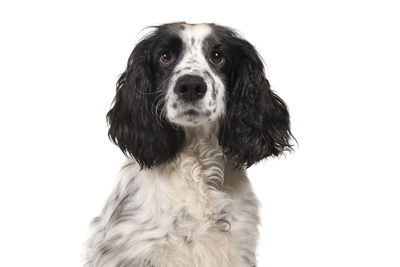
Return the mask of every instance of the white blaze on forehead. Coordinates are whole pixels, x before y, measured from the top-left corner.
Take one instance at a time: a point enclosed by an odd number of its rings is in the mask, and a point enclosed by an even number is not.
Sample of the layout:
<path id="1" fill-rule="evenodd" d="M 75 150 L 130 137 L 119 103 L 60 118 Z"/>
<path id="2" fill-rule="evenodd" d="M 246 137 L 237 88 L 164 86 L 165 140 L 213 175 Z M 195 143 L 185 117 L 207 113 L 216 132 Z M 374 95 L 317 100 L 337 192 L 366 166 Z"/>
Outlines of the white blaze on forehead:
<path id="1" fill-rule="evenodd" d="M 205 60 L 203 53 L 203 42 L 211 32 L 211 27 L 206 24 L 198 24 L 196 25 L 184 24 L 184 29 L 180 33 L 180 35 L 184 44 L 185 49 L 184 50 L 184 56 L 181 61 L 175 69 L 179 69 L 184 66 L 188 66 L 199 69 L 202 66 L 193 66 L 193 64 L 207 63 Z"/>
<path id="2" fill-rule="evenodd" d="M 209 25 L 205 24 L 198 24 L 194 25 L 186 24 L 185 23 L 184 28 L 181 32 L 181 36 L 185 43 L 191 43 L 192 40 L 201 42 L 203 40 L 211 33 L 211 28 Z"/>

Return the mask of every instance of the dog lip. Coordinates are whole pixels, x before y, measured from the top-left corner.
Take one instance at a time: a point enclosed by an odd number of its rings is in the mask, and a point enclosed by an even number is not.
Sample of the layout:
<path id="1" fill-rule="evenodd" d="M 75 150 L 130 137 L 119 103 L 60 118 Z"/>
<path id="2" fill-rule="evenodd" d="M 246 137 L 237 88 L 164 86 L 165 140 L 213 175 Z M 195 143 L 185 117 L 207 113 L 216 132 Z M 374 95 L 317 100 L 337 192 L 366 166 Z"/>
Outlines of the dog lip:
<path id="1" fill-rule="evenodd" d="M 189 109 L 185 111 L 184 110 L 183 115 L 195 116 L 200 115 L 200 112 L 194 109 Z"/>
<path id="2" fill-rule="evenodd" d="M 211 114 L 211 112 L 207 110 L 201 110 L 190 108 L 186 110 L 181 112 L 179 115 L 181 116 L 185 116 L 193 118 L 194 117 L 209 117 Z"/>

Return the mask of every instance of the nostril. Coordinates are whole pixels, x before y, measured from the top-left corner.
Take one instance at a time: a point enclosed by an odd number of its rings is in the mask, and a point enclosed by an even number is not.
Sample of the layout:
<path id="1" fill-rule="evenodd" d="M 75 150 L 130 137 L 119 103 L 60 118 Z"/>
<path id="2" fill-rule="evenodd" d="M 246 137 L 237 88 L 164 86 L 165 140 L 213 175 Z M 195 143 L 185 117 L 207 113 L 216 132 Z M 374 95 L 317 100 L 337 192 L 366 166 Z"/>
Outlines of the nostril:
<path id="1" fill-rule="evenodd" d="M 198 84 L 195 89 L 197 95 L 202 96 L 205 92 L 206 91 L 204 86 L 202 84 Z"/>
<path id="2" fill-rule="evenodd" d="M 188 89 L 187 85 L 183 84 L 180 89 L 180 94 L 185 94 L 188 90 Z"/>

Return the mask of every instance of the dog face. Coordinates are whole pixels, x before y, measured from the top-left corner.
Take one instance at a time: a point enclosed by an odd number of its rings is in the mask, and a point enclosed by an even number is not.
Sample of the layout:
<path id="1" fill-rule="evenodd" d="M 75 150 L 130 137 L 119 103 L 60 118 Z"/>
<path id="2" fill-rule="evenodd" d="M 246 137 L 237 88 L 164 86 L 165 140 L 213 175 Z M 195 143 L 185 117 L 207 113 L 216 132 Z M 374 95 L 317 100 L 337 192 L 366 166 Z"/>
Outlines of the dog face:
<path id="1" fill-rule="evenodd" d="M 149 51 L 151 71 L 153 75 L 154 89 L 156 93 L 161 95 L 156 104 L 156 105 L 163 117 L 172 123 L 181 126 L 187 127 L 199 125 L 205 123 L 216 121 L 225 112 L 225 75 L 220 71 L 225 63 L 223 56 L 216 43 L 211 41 L 212 26 L 205 24 L 195 25 L 181 24 L 162 25 L 155 34 L 157 37 L 154 47 Z"/>
<path id="2" fill-rule="evenodd" d="M 197 25 L 192 25 L 184 24 L 179 32 L 179 38 L 183 44 L 175 65 L 169 79 L 169 86 L 167 90 L 166 103 L 166 116 L 172 122 L 184 126 L 194 126 L 203 123 L 214 121 L 220 117 L 225 111 L 225 76 L 217 71 L 219 70 L 225 62 L 221 53 L 217 48 L 212 46 L 208 40 L 212 30 L 210 26 L 205 24 Z"/>
<path id="3" fill-rule="evenodd" d="M 264 75 L 263 63 L 252 45 L 228 28 L 213 24 L 198 24 L 174 23 L 159 26 L 150 34 L 140 41 L 134 49 L 128 61 L 127 69 L 121 76 L 117 84 L 117 94 L 114 100 L 114 105 L 107 115 L 110 126 L 109 136 L 125 153 L 133 156 L 142 167 L 148 168 L 171 161 L 190 137 L 185 135 L 185 128 L 218 126 L 215 134 L 226 155 L 234 161 L 247 167 L 260 160 L 269 156 L 276 156 L 289 149 L 290 129 L 289 116 L 285 103 L 271 91 L 267 80 Z"/>

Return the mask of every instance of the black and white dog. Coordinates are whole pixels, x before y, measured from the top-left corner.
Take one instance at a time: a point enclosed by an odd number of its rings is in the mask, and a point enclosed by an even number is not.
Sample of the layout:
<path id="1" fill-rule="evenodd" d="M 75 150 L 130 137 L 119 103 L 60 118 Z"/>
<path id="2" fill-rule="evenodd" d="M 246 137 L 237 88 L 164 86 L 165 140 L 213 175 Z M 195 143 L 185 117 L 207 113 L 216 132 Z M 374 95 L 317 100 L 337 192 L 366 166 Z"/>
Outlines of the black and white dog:
<path id="1" fill-rule="evenodd" d="M 159 26 L 137 44 L 129 58 L 127 68 L 118 81 L 116 95 L 113 106 L 107 116 L 110 127 L 109 136 L 129 158 L 121 171 L 119 183 L 109 198 L 100 216 L 95 218 L 92 224 L 93 232 L 88 242 L 86 252 L 86 266 L 95 267 L 249 267 L 257 265 L 255 254 L 258 235 L 258 201 L 251 188 L 245 169 L 268 156 L 277 156 L 291 148 L 290 141 L 291 137 L 289 115 L 285 103 L 272 91 L 264 73 L 263 63 L 253 46 L 228 28 L 213 24 L 172 23 Z"/>

